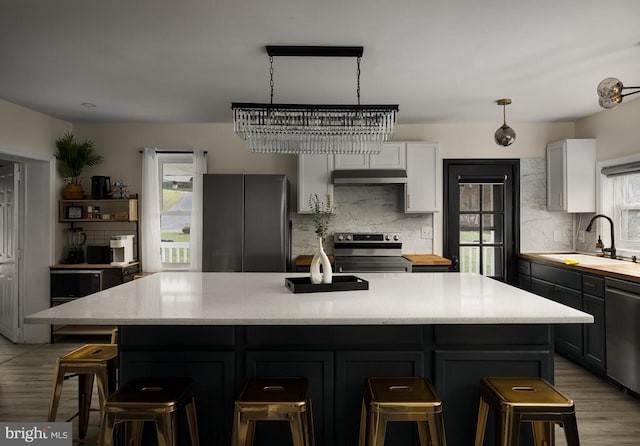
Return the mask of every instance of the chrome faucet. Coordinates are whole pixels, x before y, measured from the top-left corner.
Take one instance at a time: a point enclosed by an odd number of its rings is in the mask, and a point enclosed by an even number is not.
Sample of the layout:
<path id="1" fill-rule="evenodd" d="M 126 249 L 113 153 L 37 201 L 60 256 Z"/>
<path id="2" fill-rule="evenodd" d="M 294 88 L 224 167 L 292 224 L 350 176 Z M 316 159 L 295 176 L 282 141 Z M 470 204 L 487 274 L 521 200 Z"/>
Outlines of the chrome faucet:
<path id="1" fill-rule="evenodd" d="M 616 259 L 615 237 L 614 234 L 614 224 L 611 218 L 607 216 L 602 214 L 598 214 L 593 217 L 590 221 L 586 229 L 587 232 L 591 232 L 593 223 L 597 218 L 604 218 L 608 220 L 610 224 L 611 246 L 612 247 L 603 249 L 603 252 L 610 252 L 610 259 Z"/>

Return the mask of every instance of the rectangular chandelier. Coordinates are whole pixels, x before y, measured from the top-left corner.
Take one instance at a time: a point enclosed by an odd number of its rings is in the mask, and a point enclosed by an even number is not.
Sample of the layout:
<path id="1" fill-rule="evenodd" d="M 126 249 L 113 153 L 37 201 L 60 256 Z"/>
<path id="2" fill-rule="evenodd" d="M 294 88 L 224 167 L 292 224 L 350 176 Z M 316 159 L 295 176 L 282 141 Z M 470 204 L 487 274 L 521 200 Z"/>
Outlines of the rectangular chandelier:
<path id="1" fill-rule="evenodd" d="M 364 47 L 266 46 L 270 58 L 271 90 L 271 104 L 251 103 L 232 103 L 235 133 L 248 142 L 249 150 L 256 153 L 313 154 L 375 154 L 380 153 L 384 141 L 390 140 L 394 132 L 397 118 L 398 105 L 360 105 L 360 60 Z M 273 104 L 273 60 L 273 56 L 294 56 L 357 57 L 357 95 L 358 103 L 354 105 L 309 104 Z"/>

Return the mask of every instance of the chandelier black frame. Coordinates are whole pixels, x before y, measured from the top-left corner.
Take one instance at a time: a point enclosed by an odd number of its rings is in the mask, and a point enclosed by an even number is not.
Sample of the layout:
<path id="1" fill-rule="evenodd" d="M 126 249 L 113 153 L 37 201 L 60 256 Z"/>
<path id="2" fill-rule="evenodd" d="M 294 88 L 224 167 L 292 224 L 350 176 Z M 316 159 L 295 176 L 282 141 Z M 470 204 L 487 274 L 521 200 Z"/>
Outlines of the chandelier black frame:
<path id="1" fill-rule="evenodd" d="M 356 154 L 379 153 L 382 148 L 382 142 L 390 140 L 395 130 L 398 109 L 398 105 L 361 105 L 360 100 L 360 63 L 364 48 L 360 46 L 274 46 L 266 46 L 270 64 L 270 103 L 231 103 L 234 116 L 234 130 L 239 136 L 248 141 L 249 149 L 254 152 L 267 153 L 308 153 L 321 154 L 332 153 Z M 273 58 L 278 56 L 291 57 L 353 57 L 357 59 L 357 104 L 274 104 Z"/>

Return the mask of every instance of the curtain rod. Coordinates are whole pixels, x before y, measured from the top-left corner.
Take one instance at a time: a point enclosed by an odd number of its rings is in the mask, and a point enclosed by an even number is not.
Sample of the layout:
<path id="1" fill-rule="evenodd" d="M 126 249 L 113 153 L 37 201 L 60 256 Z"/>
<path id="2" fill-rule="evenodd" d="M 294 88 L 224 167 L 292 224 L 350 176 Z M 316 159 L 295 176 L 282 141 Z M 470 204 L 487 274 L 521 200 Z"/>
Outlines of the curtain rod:
<path id="1" fill-rule="evenodd" d="M 169 154 L 187 154 L 195 152 L 191 149 L 187 150 L 160 150 L 156 149 L 154 153 Z M 142 150 L 139 150 L 140 155 L 141 154 L 145 152 Z M 208 151 L 204 151 L 204 154 L 208 154 Z"/>

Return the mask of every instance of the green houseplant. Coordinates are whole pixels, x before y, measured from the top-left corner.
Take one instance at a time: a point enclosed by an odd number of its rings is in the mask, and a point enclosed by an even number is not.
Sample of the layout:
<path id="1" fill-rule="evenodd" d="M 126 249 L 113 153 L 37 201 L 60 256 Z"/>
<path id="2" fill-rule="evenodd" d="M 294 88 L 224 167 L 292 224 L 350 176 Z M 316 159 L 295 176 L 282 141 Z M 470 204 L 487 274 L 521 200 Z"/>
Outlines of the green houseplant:
<path id="1" fill-rule="evenodd" d="M 75 140 L 73 133 L 67 132 L 61 137 L 55 140 L 57 150 L 54 155 L 57 160 L 58 170 L 60 174 L 64 179 L 67 184 L 63 192 L 64 199 L 82 199 L 85 195 L 81 184 L 82 179 L 81 174 L 85 167 L 99 165 L 103 160 L 103 156 L 95 153 L 93 148 L 95 143 L 91 140 L 87 140 L 81 143 Z"/>

